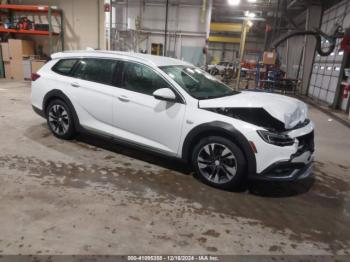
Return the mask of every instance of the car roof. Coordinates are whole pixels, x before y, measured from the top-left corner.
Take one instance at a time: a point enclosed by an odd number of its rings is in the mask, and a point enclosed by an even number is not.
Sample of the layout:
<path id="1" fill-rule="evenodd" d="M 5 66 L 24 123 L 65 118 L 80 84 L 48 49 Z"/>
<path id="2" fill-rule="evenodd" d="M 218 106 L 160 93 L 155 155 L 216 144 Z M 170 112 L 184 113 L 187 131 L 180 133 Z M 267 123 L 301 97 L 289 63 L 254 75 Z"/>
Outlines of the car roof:
<path id="1" fill-rule="evenodd" d="M 82 51 L 68 51 L 51 54 L 51 59 L 57 59 L 77 57 L 89 57 L 112 58 L 118 58 L 135 61 L 144 63 L 148 64 L 152 64 L 157 67 L 165 66 L 180 65 L 189 66 L 193 66 L 193 65 L 185 61 L 168 57 L 145 54 L 130 52 L 117 51 L 95 50 L 86 50 Z"/>

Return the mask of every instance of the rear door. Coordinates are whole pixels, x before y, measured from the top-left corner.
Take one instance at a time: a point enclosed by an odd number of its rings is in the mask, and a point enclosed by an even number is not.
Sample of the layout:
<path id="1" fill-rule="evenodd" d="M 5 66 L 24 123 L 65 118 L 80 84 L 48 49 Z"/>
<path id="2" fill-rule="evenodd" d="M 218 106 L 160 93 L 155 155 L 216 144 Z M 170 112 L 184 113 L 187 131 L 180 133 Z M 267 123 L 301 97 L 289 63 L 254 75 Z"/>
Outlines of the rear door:
<path id="1" fill-rule="evenodd" d="M 94 58 L 86 58 L 79 61 L 74 70 L 71 80 L 69 84 L 74 98 L 74 105 L 79 117 L 81 125 L 102 131 L 113 126 L 113 97 L 116 96 L 117 89 L 114 85 L 115 80 L 114 78 L 115 74 L 114 73 L 118 65 L 118 61 L 112 59 Z"/>

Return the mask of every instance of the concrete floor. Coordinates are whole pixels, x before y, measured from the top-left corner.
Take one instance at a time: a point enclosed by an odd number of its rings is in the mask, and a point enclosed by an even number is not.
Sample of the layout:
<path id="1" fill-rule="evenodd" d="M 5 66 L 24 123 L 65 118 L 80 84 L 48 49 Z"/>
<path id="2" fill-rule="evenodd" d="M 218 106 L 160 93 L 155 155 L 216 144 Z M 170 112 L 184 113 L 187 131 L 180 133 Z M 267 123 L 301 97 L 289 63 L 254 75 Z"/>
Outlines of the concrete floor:
<path id="1" fill-rule="evenodd" d="M 0 254 L 189 254 L 325 254 L 350 254 L 350 130 L 314 108 L 310 108 L 310 116 L 316 125 L 316 144 L 317 150 L 315 178 L 293 183 L 252 183 L 242 192 L 225 192 L 205 186 L 191 176 L 189 170 L 180 163 L 84 135 L 73 141 L 62 141 L 51 135 L 44 120 L 32 111 L 30 103 L 30 89 L 28 83 L 0 81 Z"/>

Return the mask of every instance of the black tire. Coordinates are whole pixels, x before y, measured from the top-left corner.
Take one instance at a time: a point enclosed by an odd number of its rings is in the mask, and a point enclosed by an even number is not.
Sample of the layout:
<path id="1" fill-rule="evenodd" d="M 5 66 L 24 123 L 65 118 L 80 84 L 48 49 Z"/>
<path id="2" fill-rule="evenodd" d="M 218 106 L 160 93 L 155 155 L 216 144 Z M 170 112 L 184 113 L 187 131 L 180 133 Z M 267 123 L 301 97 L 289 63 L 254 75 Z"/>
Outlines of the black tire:
<path id="1" fill-rule="evenodd" d="M 199 142 L 194 148 L 192 154 L 192 165 L 198 178 L 204 183 L 214 187 L 229 190 L 239 189 L 246 178 L 246 160 L 242 151 L 238 146 L 231 141 L 225 138 L 216 136 L 210 136 L 199 141 Z M 210 155 L 210 146 L 212 149 L 212 155 Z M 213 177 L 215 172 L 218 173 Z"/>
<path id="2" fill-rule="evenodd" d="M 52 133 L 58 138 L 68 140 L 72 139 L 76 135 L 76 131 L 74 125 L 74 119 L 71 111 L 68 105 L 63 101 L 59 99 L 55 99 L 50 102 L 46 108 L 46 117 L 48 126 Z"/>

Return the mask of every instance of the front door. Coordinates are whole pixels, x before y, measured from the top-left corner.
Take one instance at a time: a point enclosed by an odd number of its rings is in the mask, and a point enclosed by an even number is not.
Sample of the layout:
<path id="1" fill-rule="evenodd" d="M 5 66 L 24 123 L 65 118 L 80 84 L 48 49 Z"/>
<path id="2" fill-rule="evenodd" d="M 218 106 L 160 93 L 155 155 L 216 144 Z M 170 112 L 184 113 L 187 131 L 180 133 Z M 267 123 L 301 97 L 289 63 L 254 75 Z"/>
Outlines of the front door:
<path id="1" fill-rule="evenodd" d="M 115 100 L 114 113 L 114 122 L 116 127 L 122 132 L 124 137 L 145 146 L 175 155 L 178 150 L 184 116 L 186 107 L 183 101 L 173 102 L 162 101 L 153 97 L 153 92 L 160 88 L 172 88 L 168 82 L 163 77 L 150 67 L 142 64 L 131 62 L 123 62 L 123 68 L 119 85 L 119 94 Z"/>

